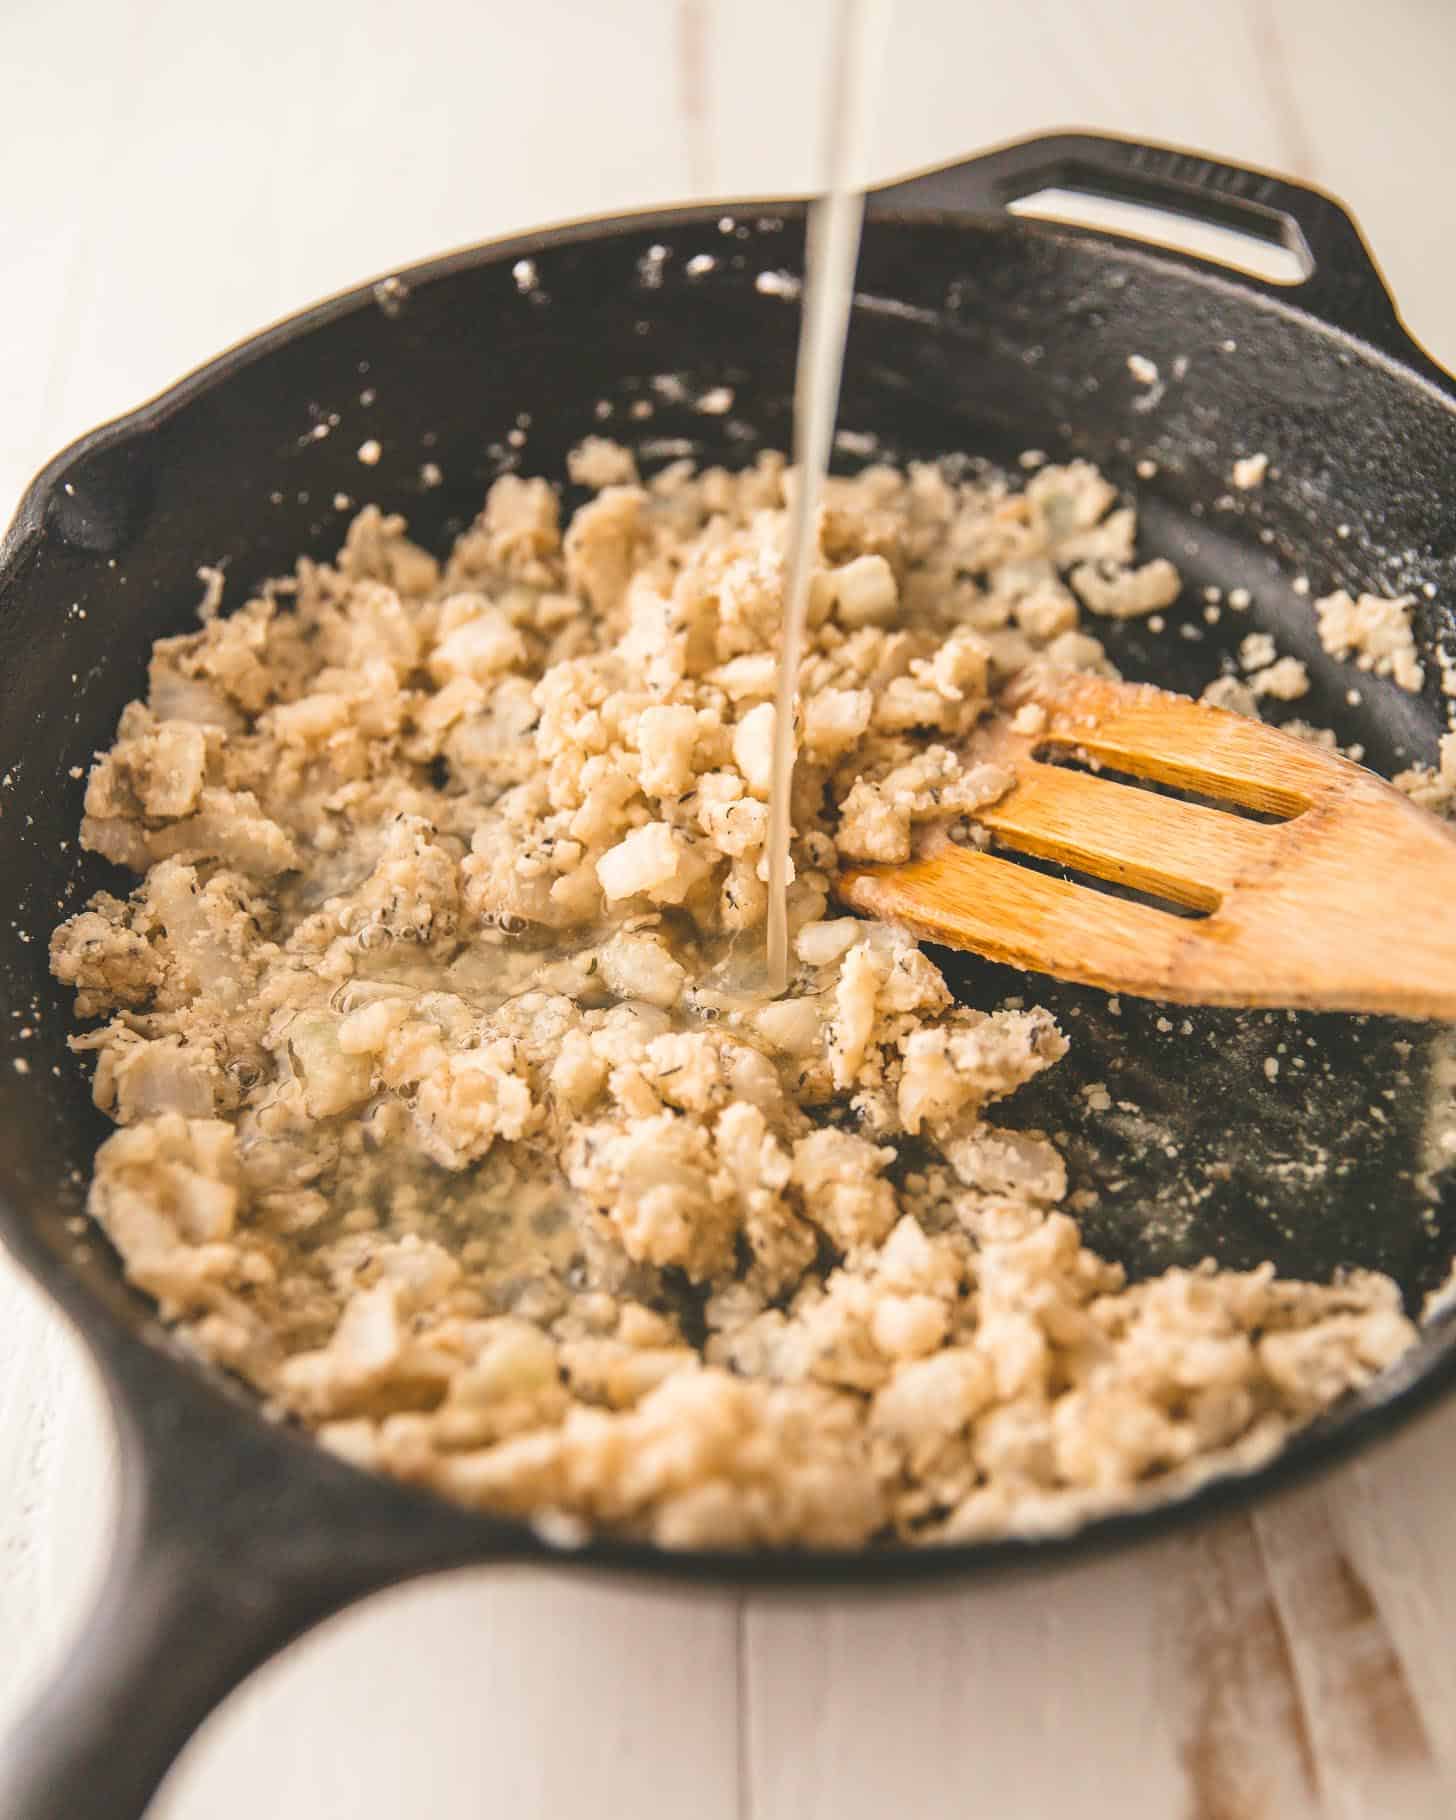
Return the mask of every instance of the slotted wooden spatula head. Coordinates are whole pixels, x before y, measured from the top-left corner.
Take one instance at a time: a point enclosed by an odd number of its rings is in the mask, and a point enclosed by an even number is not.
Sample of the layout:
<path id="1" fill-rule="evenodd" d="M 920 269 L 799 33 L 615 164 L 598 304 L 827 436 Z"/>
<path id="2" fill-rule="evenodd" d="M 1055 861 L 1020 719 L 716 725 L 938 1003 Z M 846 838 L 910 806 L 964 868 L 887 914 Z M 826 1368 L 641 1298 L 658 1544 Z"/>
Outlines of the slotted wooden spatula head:
<path id="1" fill-rule="evenodd" d="M 1003 765 L 1016 779 L 1009 792 L 974 816 L 1001 846 L 1136 890 L 1170 905 L 1124 899 L 931 833 L 908 864 L 843 871 L 837 889 L 845 903 L 937 942 L 1112 991 L 1188 1003 L 1320 1008 L 1456 1019 L 1456 836 L 1372 773 L 1258 722 L 1156 688 L 1078 676 L 1029 689 L 972 740 L 971 755 Z M 1205 806 L 1098 773 L 1099 769 L 1182 789 L 1225 806 Z"/>

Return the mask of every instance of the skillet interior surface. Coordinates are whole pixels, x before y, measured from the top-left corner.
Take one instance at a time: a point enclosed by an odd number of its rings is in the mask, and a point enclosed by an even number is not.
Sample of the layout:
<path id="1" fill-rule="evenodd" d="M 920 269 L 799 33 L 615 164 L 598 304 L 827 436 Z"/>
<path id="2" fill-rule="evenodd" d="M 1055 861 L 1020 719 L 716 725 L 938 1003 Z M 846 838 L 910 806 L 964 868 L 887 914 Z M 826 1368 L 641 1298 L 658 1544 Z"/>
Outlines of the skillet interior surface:
<path id="1" fill-rule="evenodd" d="M 76 848 L 85 768 L 143 682 L 149 642 L 193 624 L 200 562 L 224 566 L 228 605 L 302 554 L 332 556 L 348 520 L 335 495 L 403 511 L 417 540 L 443 550 L 505 467 L 560 477 L 568 448 L 591 432 L 633 444 L 647 470 L 684 454 L 737 464 L 788 442 L 797 306 L 778 275 L 802 270 L 802 210 L 772 204 L 722 220 L 712 210 L 572 231 L 465 255 L 319 308 L 59 460 L 0 560 L 0 848 L 10 925 L 0 946 L 0 1189 L 25 1251 L 88 1324 L 158 1335 L 150 1306 L 126 1288 L 104 1243 L 79 1228 L 90 1158 L 107 1125 L 90 1104 L 88 1070 L 67 1051 L 70 1005 L 46 972 L 48 931 L 94 889 L 128 884 Z M 1456 414 L 1439 387 L 1252 288 L 1134 246 L 1024 223 L 924 216 L 872 220 L 865 237 L 841 414 L 841 464 L 963 451 L 1011 463 L 1023 448 L 1090 456 L 1142 504 L 1142 551 L 1170 555 L 1189 584 L 1160 635 L 1143 624 L 1099 627 L 1125 674 L 1195 691 L 1230 665 L 1240 638 L 1262 628 L 1308 664 L 1314 688 L 1294 711 L 1358 742 L 1382 772 L 1431 759 L 1444 726 L 1436 654 L 1456 599 Z M 1019 994 L 1054 1007 L 1074 1042 L 1066 1062 L 1003 1107 L 1000 1116 L 1062 1135 L 1088 1240 L 1138 1275 L 1208 1256 L 1238 1267 L 1270 1257 L 1282 1273 L 1325 1279 L 1343 1265 L 1391 1271 L 1414 1308 L 1443 1279 L 1456 1244 L 1456 1188 L 1433 1168 L 1433 1146 L 1452 1119 L 1444 1044 L 1426 1028 L 1384 1020 L 1161 1009 L 950 957 L 952 981 L 976 1005 Z M 1315 595 L 1337 585 L 1415 591 L 1429 686 L 1419 699 L 1335 664 L 1320 649 L 1299 574 Z M 1401 1385 L 1449 1366 L 1453 1336 L 1438 1322 Z M 1232 459 L 1255 450 L 1270 456 L 1271 480 L 1255 493 L 1229 488 Z M 1254 605 L 1208 623 L 1202 589 L 1247 587 Z M 1389 1385 L 1325 1425 L 1368 1427 Z M 1091 1114 L 1084 1086 L 1105 1082 L 1114 1110 Z M 1157 364 L 1156 385 L 1133 379 L 1130 354 Z M 697 400 L 731 387 L 731 409 L 704 412 Z"/>

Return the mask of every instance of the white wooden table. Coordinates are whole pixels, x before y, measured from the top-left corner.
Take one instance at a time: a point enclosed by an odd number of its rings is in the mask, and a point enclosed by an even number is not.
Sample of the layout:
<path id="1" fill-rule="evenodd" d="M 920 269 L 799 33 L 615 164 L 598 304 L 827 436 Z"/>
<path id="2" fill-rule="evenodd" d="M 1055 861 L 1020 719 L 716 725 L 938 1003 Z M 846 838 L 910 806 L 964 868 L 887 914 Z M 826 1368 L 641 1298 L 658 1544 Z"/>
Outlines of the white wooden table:
<path id="1" fill-rule="evenodd" d="M 234 1698 L 196 1740 L 156 1806 L 166 1820 L 382 1820 L 383 1816 L 760 1820 L 867 1820 L 889 1813 L 1012 1820 L 1426 1820 L 1456 1809 L 1456 1407 L 1314 1488 L 1207 1530 L 1049 1578 L 844 1603 L 633 1590 L 536 1573 L 461 1575 L 382 1597 L 301 1643 Z M 779 193 L 812 184 L 818 128 L 812 76 L 831 0 L 440 1 L 415 13 L 383 0 L 257 0 L 227 11 L 175 0 L 53 9 L 45 0 L 13 0 L 5 10 L 0 213 L 0 506 L 56 446 L 259 325 L 358 278 L 453 245 L 554 218 L 710 194 Z M 1168 139 L 1315 179 L 1352 203 L 1415 329 L 1437 355 L 1456 362 L 1456 210 L 1445 174 L 1456 158 L 1456 11 L 1444 0 L 1392 0 L 1379 18 L 1362 0 L 1019 0 L 1016 7 L 901 0 L 873 165 L 884 176 L 1039 128 L 1077 123 Z M 57 1658 L 107 1548 L 112 1493 L 106 1424 L 80 1348 L 0 1259 L 0 1724 Z"/>

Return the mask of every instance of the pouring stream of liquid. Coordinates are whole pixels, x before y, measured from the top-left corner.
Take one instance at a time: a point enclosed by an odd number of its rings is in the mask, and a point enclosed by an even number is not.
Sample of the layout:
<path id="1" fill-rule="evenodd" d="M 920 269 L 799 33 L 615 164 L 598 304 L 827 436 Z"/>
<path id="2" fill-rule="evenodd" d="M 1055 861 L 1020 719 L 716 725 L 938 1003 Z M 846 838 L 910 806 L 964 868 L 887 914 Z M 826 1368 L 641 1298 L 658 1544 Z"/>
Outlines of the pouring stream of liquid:
<path id="1" fill-rule="evenodd" d="M 882 59 L 888 0 L 839 0 L 834 9 L 823 195 L 810 204 L 800 333 L 796 367 L 793 452 L 795 484 L 790 505 L 782 641 L 778 665 L 768 818 L 767 991 L 775 997 L 786 989 L 789 969 L 787 912 L 792 782 L 797 743 L 794 712 L 816 546 L 818 513 L 832 445 L 864 205 L 864 169 L 874 73 Z"/>

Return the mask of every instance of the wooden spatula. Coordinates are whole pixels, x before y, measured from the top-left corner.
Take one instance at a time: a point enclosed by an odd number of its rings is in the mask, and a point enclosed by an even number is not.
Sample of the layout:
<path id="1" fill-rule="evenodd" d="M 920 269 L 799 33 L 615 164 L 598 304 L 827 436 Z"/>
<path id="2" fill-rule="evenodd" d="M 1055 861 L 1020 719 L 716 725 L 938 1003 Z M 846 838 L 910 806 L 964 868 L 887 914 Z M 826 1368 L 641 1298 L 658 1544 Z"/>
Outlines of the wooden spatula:
<path id="1" fill-rule="evenodd" d="M 931 940 L 1111 991 L 1188 1003 L 1317 1008 L 1390 1013 L 1417 1018 L 1456 1018 L 1456 836 L 1369 771 L 1259 723 L 1156 688 L 1077 677 L 1029 689 L 976 734 L 971 754 L 1003 765 L 1017 780 L 1009 793 L 974 816 L 1000 845 L 1150 894 L 1197 915 L 1123 899 L 930 834 L 908 864 L 843 871 L 837 889 L 845 903 Z M 1228 805 L 1214 808 L 1095 774 L 1099 768 L 1161 783 Z M 1279 818 L 1264 822 L 1238 813 L 1240 808 Z"/>

